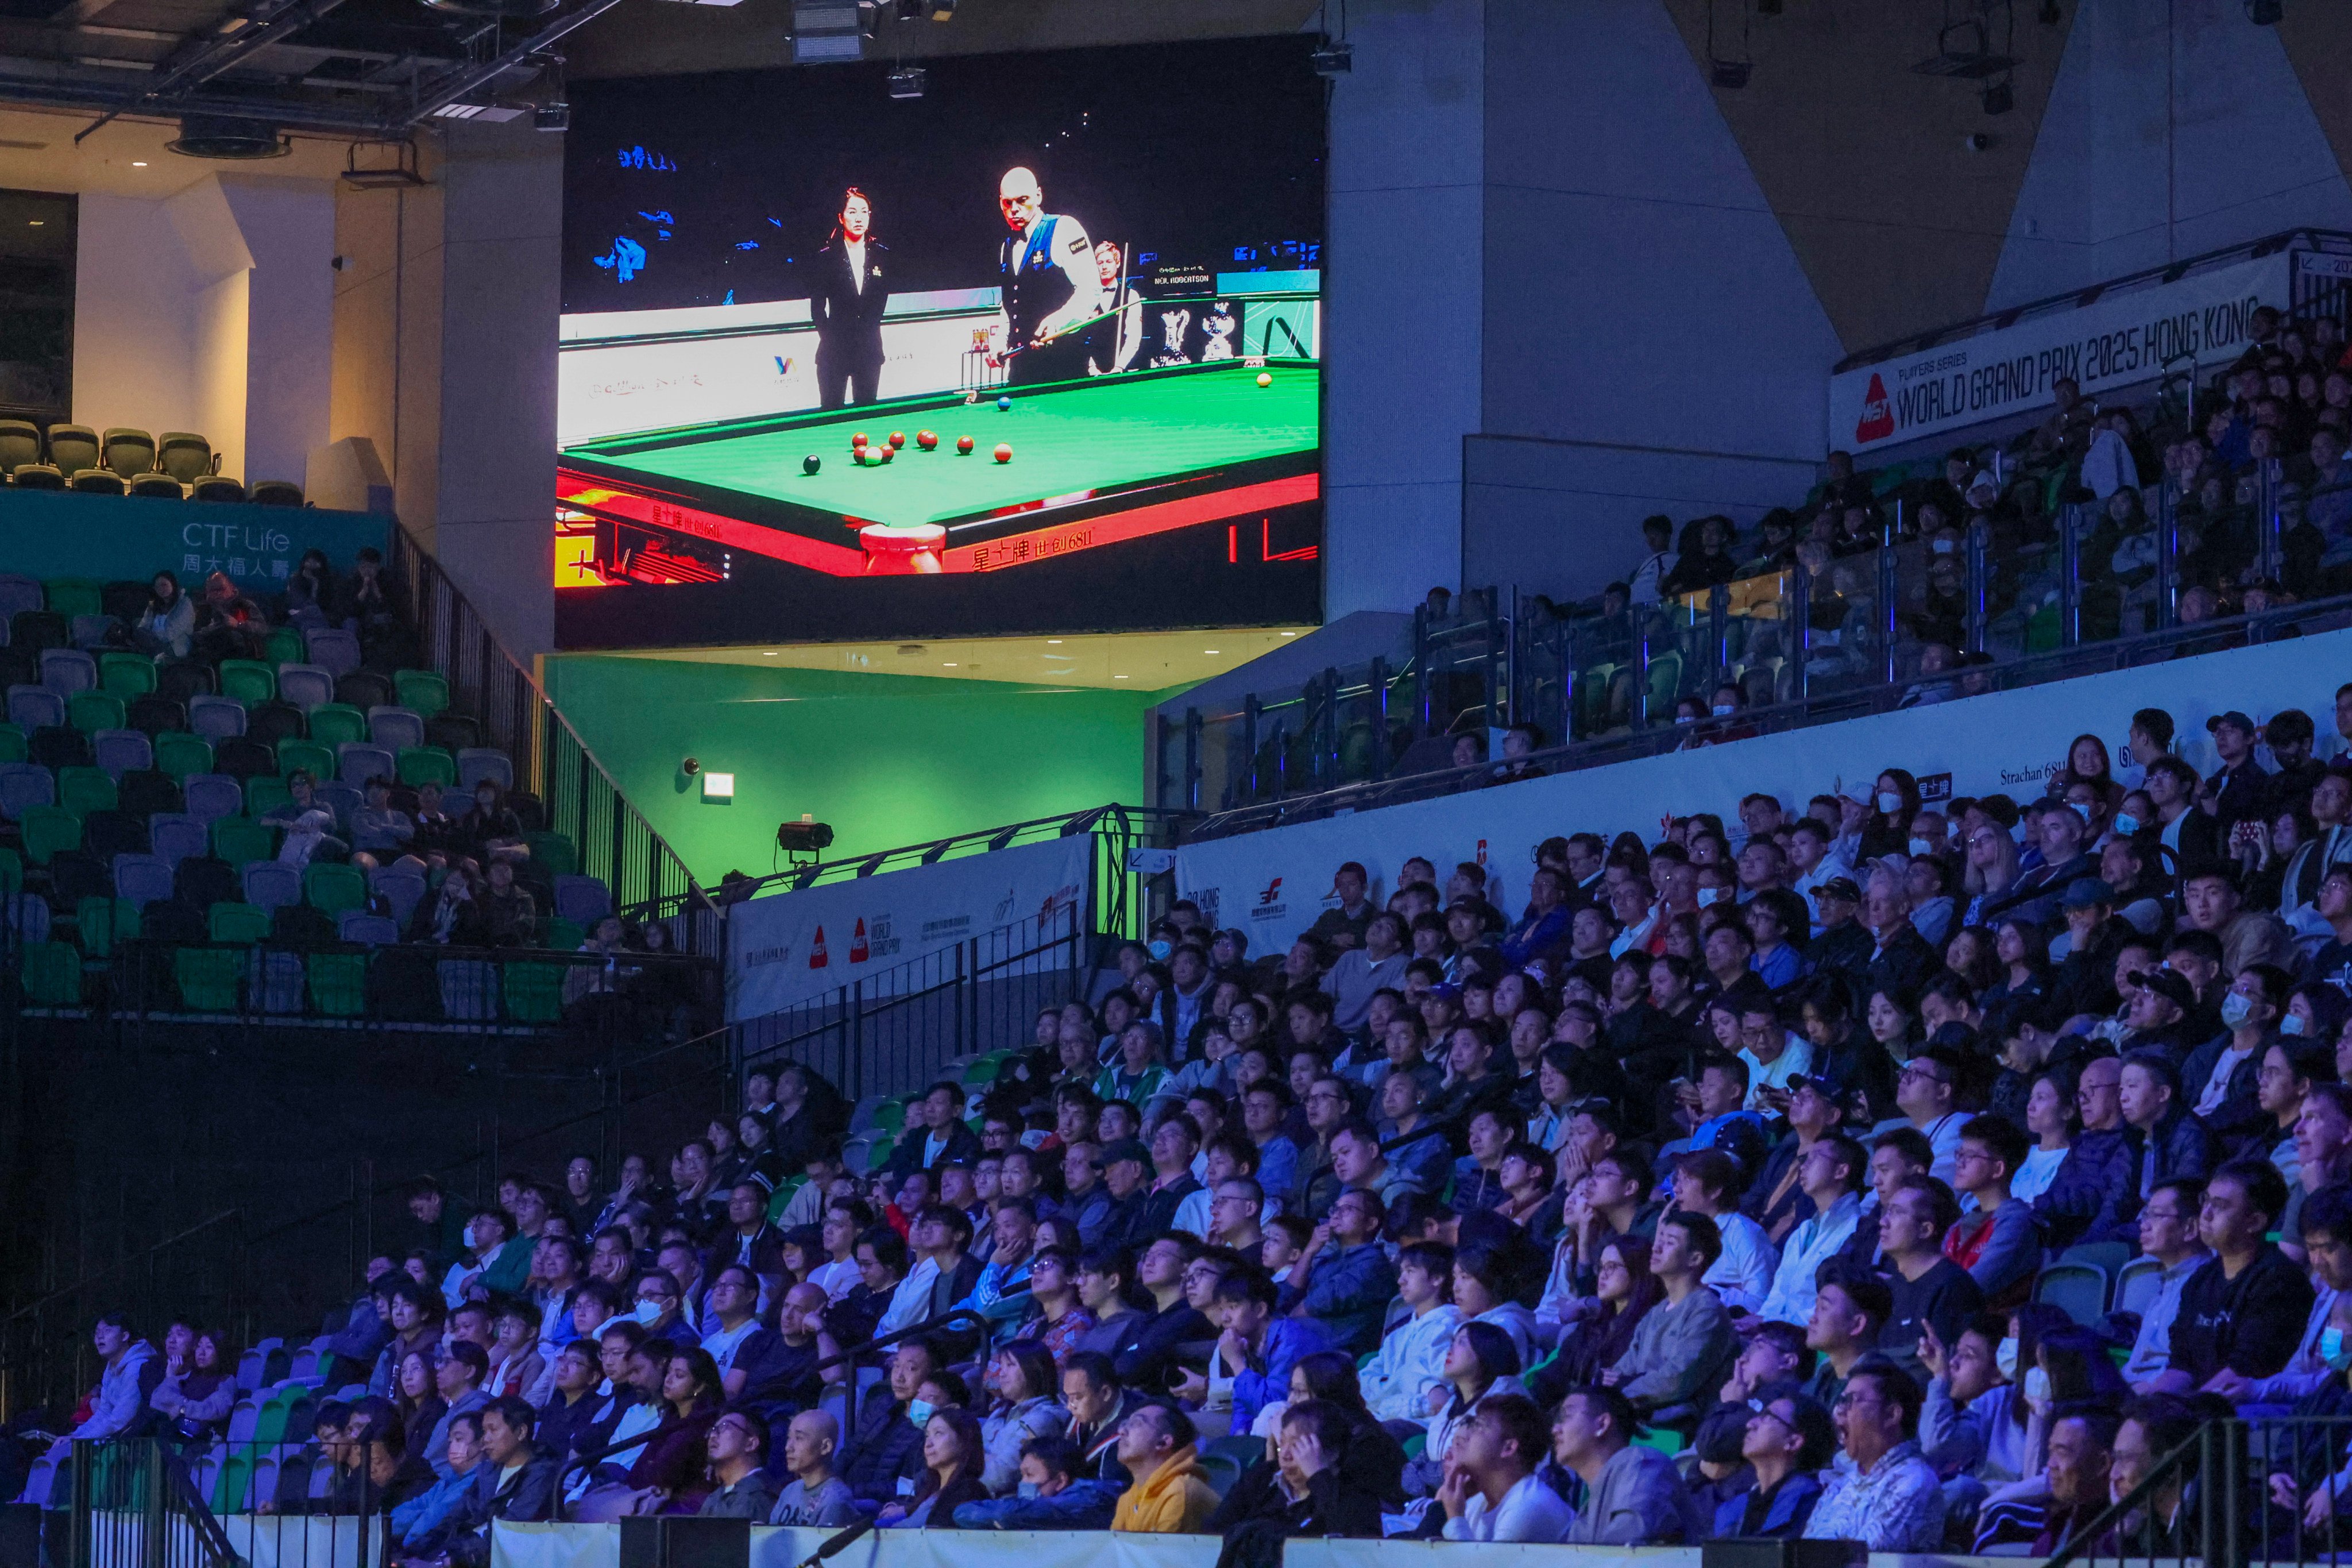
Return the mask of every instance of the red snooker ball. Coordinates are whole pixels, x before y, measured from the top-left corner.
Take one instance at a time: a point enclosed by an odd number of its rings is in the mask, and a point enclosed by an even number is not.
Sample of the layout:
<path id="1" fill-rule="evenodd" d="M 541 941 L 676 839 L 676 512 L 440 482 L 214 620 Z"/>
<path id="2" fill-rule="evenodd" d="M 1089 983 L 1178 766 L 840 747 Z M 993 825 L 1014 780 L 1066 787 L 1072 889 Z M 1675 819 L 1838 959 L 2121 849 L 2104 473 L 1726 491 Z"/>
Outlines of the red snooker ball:
<path id="1" fill-rule="evenodd" d="M 888 445 L 893 448 L 900 448 L 905 445 L 906 437 L 903 432 L 893 431 L 888 437 Z"/>
<path id="2" fill-rule="evenodd" d="M 895 455 L 896 448 L 890 446 L 885 445 L 873 449 L 878 453 L 878 458 L 881 463 L 887 464 Z"/>
<path id="3" fill-rule="evenodd" d="M 854 434 L 851 438 L 853 447 L 863 447 L 868 445 L 868 437 L 866 432 L 860 431 Z"/>
<path id="4" fill-rule="evenodd" d="M 1013 455 L 1013 449 L 1010 445 L 999 443 L 993 450 L 994 460 L 1001 464 L 1009 463 Z"/>
<path id="5" fill-rule="evenodd" d="M 970 436 L 959 437 L 956 446 L 959 453 L 964 455 L 970 455 L 974 450 L 974 441 Z"/>
<path id="6" fill-rule="evenodd" d="M 938 443 L 938 437 L 933 431 L 922 430 L 916 435 L 916 441 L 919 448 L 926 450 L 934 449 Z"/>

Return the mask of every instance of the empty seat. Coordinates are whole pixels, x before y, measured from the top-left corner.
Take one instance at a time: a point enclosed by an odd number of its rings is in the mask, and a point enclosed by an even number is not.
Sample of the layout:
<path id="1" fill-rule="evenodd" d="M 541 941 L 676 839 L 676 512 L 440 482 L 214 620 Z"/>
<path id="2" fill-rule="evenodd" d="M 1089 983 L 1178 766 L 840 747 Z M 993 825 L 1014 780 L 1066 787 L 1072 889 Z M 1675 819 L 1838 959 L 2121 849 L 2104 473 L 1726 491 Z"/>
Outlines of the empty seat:
<path id="1" fill-rule="evenodd" d="M 224 659 L 217 668 L 221 692 L 250 705 L 271 700 L 276 694 L 275 670 L 266 662 L 247 659 Z"/>
<path id="2" fill-rule="evenodd" d="M 388 749 L 367 742 L 350 742 L 338 747 L 338 774 L 344 784 L 362 787 L 372 778 L 381 777 L 390 779 L 394 775 L 394 757 Z"/>
<path id="3" fill-rule="evenodd" d="M 176 779 L 156 768 L 131 769 L 120 776 L 118 785 L 120 809 L 145 817 L 159 814 L 178 814 L 184 805 L 182 793 Z"/>
<path id="4" fill-rule="evenodd" d="M 37 657 L 42 650 L 70 647 L 70 626 L 68 619 L 61 613 L 45 609 L 29 609 L 17 612 L 11 619 L 10 644 Z"/>
<path id="5" fill-rule="evenodd" d="M 394 703 L 395 696 L 391 681 L 383 676 L 373 671 L 362 669 L 339 676 L 337 681 L 337 701 L 366 710 Z"/>
<path id="6" fill-rule="evenodd" d="M 101 584 L 100 598 L 102 610 L 127 625 L 135 624 L 144 613 L 152 590 L 148 583 L 131 579 L 114 579 Z"/>
<path id="7" fill-rule="evenodd" d="M 308 715 L 309 737 L 323 744 L 339 747 L 346 743 L 362 742 L 369 740 L 367 717 L 349 705 L 329 702 L 312 709 Z"/>
<path id="8" fill-rule="evenodd" d="M 246 708 L 233 698 L 215 695 L 202 695 L 191 699 L 188 704 L 188 725 L 195 735 L 211 742 L 245 735 L 248 721 Z"/>
<path id="9" fill-rule="evenodd" d="M 271 773 L 254 776 L 244 781 L 245 815 L 258 822 L 291 801 L 290 788 L 286 780 Z"/>
<path id="10" fill-rule="evenodd" d="M 68 767 L 91 765 L 93 761 L 88 738 L 79 731 L 64 725 L 54 725 L 35 729 L 28 737 L 27 747 L 28 760 L 54 770 Z"/>
<path id="11" fill-rule="evenodd" d="M 511 761 L 504 752 L 494 748 L 470 748 L 457 753 L 457 781 L 461 788 L 470 794 L 485 778 L 496 782 L 502 790 L 511 790 L 514 782 Z"/>
<path id="12" fill-rule="evenodd" d="M 389 867 L 377 869 L 371 875 L 370 885 L 373 892 L 385 900 L 394 920 L 404 928 L 416 907 L 426 896 L 427 889 L 423 874 L 413 870 Z"/>
<path id="13" fill-rule="evenodd" d="M 291 663 L 297 665 L 304 659 L 304 647 L 301 631 L 290 626 L 279 626 L 268 632 L 265 639 L 263 658 L 274 668 Z"/>
<path id="14" fill-rule="evenodd" d="M 247 902 L 257 910 L 269 912 L 283 905 L 300 902 L 303 895 L 301 870 L 273 860 L 255 860 L 243 867 L 241 877 Z"/>
<path id="15" fill-rule="evenodd" d="M 68 618 L 81 615 L 101 613 L 103 609 L 102 587 L 96 580 L 79 577 L 60 577 L 47 580 L 44 585 L 47 608 Z"/>
<path id="16" fill-rule="evenodd" d="M 11 418 L 0 420 L 0 474 L 13 475 L 20 466 L 39 463 L 41 457 L 41 438 L 39 429 L 29 421 Z"/>
<path id="17" fill-rule="evenodd" d="M 189 774 L 214 773 L 214 747 L 198 736 L 174 731 L 167 731 L 154 737 L 156 765 L 160 772 L 184 783 Z"/>
<path id="18" fill-rule="evenodd" d="M 428 720 L 443 712 L 449 705 L 447 683 L 443 677 L 434 672 L 402 668 L 394 673 L 394 682 L 400 704 L 411 709 Z"/>
<path id="19" fill-rule="evenodd" d="M 248 498 L 254 504 L 299 508 L 304 504 L 303 493 L 299 486 L 286 480 L 265 479 L 257 481 L 250 489 Z"/>
<path id="20" fill-rule="evenodd" d="M 298 772 L 308 773 L 315 782 L 338 776 L 334 751 L 315 742 L 289 740 L 280 743 L 278 749 L 278 772 L 281 777 L 290 778 Z"/>
<path id="21" fill-rule="evenodd" d="M 183 777 L 182 784 L 186 815 L 206 823 L 240 815 L 244 805 L 240 784 L 235 777 L 222 773 L 204 773 Z"/>
<path id="22" fill-rule="evenodd" d="M 79 614 L 70 617 L 69 626 L 73 647 L 93 652 L 104 647 L 110 635 L 121 625 L 115 616 L 102 613 Z"/>
<path id="23" fill-rule="evenodd" d="M 14 469 L 10 477 L 18 489 L 29 490 L 62 491 L 68 488 L 67 479 L 60 470 L 47 464 L 24 464 Z"/>
<path id="24" fill-rule="evenodd" d="M 102 461 L 102 445 L 97 432 L 89 426 L 69 424 L 58 424 L 50 426 L 47 433 L 47 447 L 50 463 L 67 473 L 99 468 Z"/>
<path id="25" fill-rule="evenodd" d="M 151 849 L 145 817 L 117 809 L 97 809 L 83 814 L 84 847 L 101 862 L 110 865 L 118 855 L 146 855 Z"/>
<path id="26" fill-rule="evenodd" d="M 152 768 L 153 758 L 152 742 L 144 733 L 132 729 L 109 729 L 97 731 L 92 738 L 95 764 L 120 782 L 127 773 Z"/>
<path id="27" fill-rule="evenodd" d="M 119 497 L 126 494 L 128 487 L 124 479 L 110 468 L 95 468 L 75 471 L 69 481 L 69 489 L 78 493 L 110 495 Z"/>
<path id="28" fill-rule="evenodd" d="M 176 871 L 179 862 L 192 857 L 203 857 L 209 852 L 209 829 L 205 821 L 194 816 L 184 814 L 156 814 L 149 818 L 151 851 Z"/>
<path id="29" fill-rule="evenodd" d="M 19 763 L 0 765 L 0 816 L 20 821 L 29 808 L 54 805 L 56 802 L 55 778 L 48 769 L 37 764 Z"/>
<path id="30" fill-rule="evenodd" d="M 247 716 L 246 735 L 261 743 L 275 747 L 287 741 L 307 738 L 309 731 L 305 711 L 292 703 L 275 699 L 254 705 Z"/>
<path id="31" fill-rule="evenodd" d="M 34 895 L 13 893 L 0 897 L 0 930 L 26 944 L 48 941 L 51 925 L 51 910 L 47 900 Z"/>
<path id="32" fill-rule="evenodd" d="M 340 677 L 359 669 L 362 650 L 355 634 L 344 628 L 333 627 L 310 630 L 305 637 L 309 662 Z"/>
<path id="33" fill-rule="evenodd" d="M 334 700 L 334 674 L 320 666 L 296 663 L 280 665 L 277 673 L 279 698 L 305 711 Z"/>
<path id="34" fill-rule="evenodd" d="M 78 692 L 96 689 L 99 681 L 96 662 L 88 652 L 73 647 L 50 647 L 40 654 L 41 684 L 64 698 Z"/>
<path id="35" fill-rule="evenodd" d="M 212 668 L 203 664 L 182 662 L 159 667 L 156 689 L 158 694 L 187 705 L 197 696 L 215 693 L 218 689 L 217 679 Z"/>
<path id="36" fill-rule="evenodd" d="M 118 855 L 112 861 L 115 896 L 141 910 L 151 901 L 171 899 L 173 892 L 175 867 L 173 862 L 152 853 L 142 855 Z"/>
<path id="37" fill-rule="evenodd" d="M 0 762 L 20 763 L 27 760 L 27 742 L 24 732 L 10 724 L 0 723 Z"/>
<path id="38" fill-rule="evenodd" d="M 60 770 L 58 776 L 58 804 L 79 816 L 93 811 L 110 811 L 115 809 L 119 798 L 113 778 L 93 766 L 76 766 Z"/>
<path id="39" fill-rule="evenodd" d="M 369 892 L 362 872 L 351 865 L 315 861 L 303 868 L 304 895 L 310 905 L 332 916 L 352 910 L 365 908 Z"/>
<path id="40" fill-rule="evenodd" d="M 121 700 L 100 691 L 87 690 L 72 694 L 68 701 L 68 722 L 72 728 L 87 735 L 94 736 L 102 731 L 124 729 L 127 725 L 126 710 Z"/>
<path id="41" fill-rule="evenodd" d="M 127 701 L 154 692 L 157 683 L 156 667 L 152 658 L 142 653 L 106 649 L 96 654 L 100 675 L 99 688 Z"/>
<path id="42" fill-rule="evenodd" d="M 329 782 L 316 785 L 313 794 L 314 803 L 333 812 L 338 826 L 338 832 L 348 834 L 353 814 L 364 805 L 363 788 L 339 782 Z"/>
<path id="43" fill-rule="evenodd" d="M 199 910 L 237 899 L 240 889 L 237 869 L 212 856 L 188 858 L 178 865 L 175 879 L 175 900 Z"/>
<path id="44" fill-rule="evenodd" d="M 187 712 L 184 704 L 161 695 L 150 694 L 131 699 L 126 705 L 126 717 L 128 724 L 154 739 L 169 732 L 184 731 L 188 727 Z"/>
<path id="45" fill-rule="evenodd" d="M 11 685 L 7 692 L 7 720 L 28 733 L 39 728 L 63 726 L 67 721 L 66 704 L 60 696 L 45 686 Z"/>
<path id="46" fill-rule="evenodd" d="M 405 748 L 398 753 L 397 776 L 401 784 L 415 788 L 430 782 L 447 789 L 455 784 L 457 776 L 456 762 L 447 752 L 434 746 Z"/>
<path id="47" fill-rule="evenodd" d="M 271 749 L 248 739 L 240 737 L 224 740 L 214 746 L 215 770 L 243 780 L 259 775 L 273 774 L 277 772 L 277 759 Z"/>
<path id="48" fill-rule="evenodd" d="M 368 738 L 397 753 L 400 750 L 425 745 L 425 726 L 421 716 L 407 709 L 391 705 L 377 705 L 367 710 Z"/>
<path id="49" fill-rule="evenodd" d="M 123 427 L 112 427 L 105 430 L 101 438 L 103 465 L 126 480 L 155 470 L 157 450 L 154 438 L 148 431 Z"/>
<path id="50" fill-rule="evenodd" d="M 184 499 L 185 491 L 182 483 L 167 475 L 156 473 L 136 475 L 128 481 L 130 493 L 135 497 L 177 500 Z"/>
<path id="51" fill-rule="evenodd" d="M 396 944 L 401 939 L 400 927 L 393 919 L 361 909 L 345 909 L 338 918 L 338 936 L 342 942 L 373 946 Z"/>
<path id="52" fill-rule="evenodd" d="M 191 485 L 191 496 L 194 500 L 241 503 L 247 499 L 243 484 L 232 478 L 209 473 L 197 479 Z"/>
<path id="53" fill-rule="evenodd" d="M 271 911 L 241 901 L 225 900 L 212 905 L 207 914 L 207 925 L 211 940 L 217 942 L 231 942 L 247 945 L 266 940 L 269 932 Z M 289 872 L 290 878 L 292 868 L 276 868 Z"/>
<path id="54" fill-rule="evenodd" d="M 582 875 L 566 875 L 554 878 L 554 911 L 557 917 L 588 927 L 613 909 L 610 889 L 601 879 Z"/>
<path id="55" fill-rule="evenodd" d="M 157 467 L 183 485 L 189 485 L 212 473 L 213 457 L 207 438 L 199 434 L 166 431 L 159 437 L 156 446 Z"/>
<path id="56" fill-rule="evenodd" d="M 21 612 L 43 610 L 47 603 L 45 591 L 39 580 L 19 574 L 0 574 L 0 618 L 11 621 Z"/>
<path id="57" fill-rule="evenodd" d="M 58 853 L 77 848 L 81 841 L 80 819 L 73 813 L 57 805 L 37 805 L 26 808 L 20 819 L 21 837 L 26 860 L 35 865 L 47 866 Z"/>
<path id="58" fill-rule="evenodd" d="M 250 863 L 269 859 L 275 853 L 274 832 L 269 826 L 241 817 L 223 817 L 211 823 L 213 854 L 229 866 L 241 868 Z"/>

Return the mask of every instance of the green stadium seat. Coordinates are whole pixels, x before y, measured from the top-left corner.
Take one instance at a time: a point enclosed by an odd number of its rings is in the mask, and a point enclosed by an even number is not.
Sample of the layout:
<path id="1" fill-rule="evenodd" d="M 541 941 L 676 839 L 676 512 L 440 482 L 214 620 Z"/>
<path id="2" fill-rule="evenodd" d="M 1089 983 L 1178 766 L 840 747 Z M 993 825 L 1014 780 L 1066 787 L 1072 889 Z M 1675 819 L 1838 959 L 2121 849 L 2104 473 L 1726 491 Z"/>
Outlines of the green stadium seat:
<path id="1" fill-rule="evenodd" d="M 560 918 L 550 918 L 545 939 L 548 947 L 554 951 L 576 952 L 584 944 L 585 931 L 578 923 Z"/>
<path id="2" fill-rule="evenodd" d="M 331 916 L 351 909 L 364 908 L 369 897 L 364 875 L 354 867 L 345 864 L 314 862 L 304 868 L 305 901 Z"/>
<path id="3" fill-rule="evenodd" d="M 507 1015 L 513 1021 L 530 1023 L 552 1023 L 561 1021 L 562 983 L 566 966 L 544 963 L 509 962 L 503 963 L 502 989 Z"/>
<path id="4" fill-rule="evenodd" d="M 306 649 L 301 632 L 293 626 L 281 626 L 272 631 L 265 641 L 264 658 L 273 668 L 289 663 L 303 663 L 306 658 Z"/>
<path id="5" fill-rule="evenodd" d="M 239 901 L 224 901 L 211 905 L 207 917 L 207 929 L 211 940 L 215 942 L 250 945 L 267 940 L 271 929 L 271 918 L 268 910 Z"/>
<path id="6" fill-rule="evenodd" d="M 312 1005 L 319 1013 L 331 1016 L 355 1017 L 364 1013 L 367 994 L 367 954 L 354 952 L 319 952 L 308 955 L 309 985 Z"/>
<path id="7" fill-rule="evenodd" d="M 278 742 L 277 752 L 279 776 L 289 777 L 297 771 L 308 772 L 315 781 L 322 783 L 331 782 L 337 777 L 336 756 L 331 749 L 314 741 L 289 739 Z"/>
<path id="8" fill-rule="evenodd" d="M 81 843 L 81 825 L 79 814 L 60 806 L 37 806 L 26 808 L 20 820 L 21 840 L 26 857 L 33 865 L 47 866 L 57 852 L 79 848 Z"/>
<path id="9" fill-rule="evenodd" d="M 331 748 L 345 743 L 364 742 L 367 737 L 367 718 L 359 709 L 345 704 L 329 703 L 314 708 L 308 715 L 310 740 Z"/>
<path id="10" fill-rule="evenodd" d="M 66 943 L 53 941 L 26 944 L 20 951 L 20 973 L 26 1001 L 44 1006 L 79 1006 L 81 1002 L 82 963 L 79 952 Z"/>
<path id="11" fill-rule="evenodd" d="M 267 663 L 254 660 L 226 659 L 220 664 L 218 671 L 221 692 L 248 706 L 271 700 L 277 695 L 274 668 Z"/>
<path id="12" fill-rule="evenodd" d="M 98 656 L 101 689 L 126 700 L 153 692 L 157 684 L 157 670 L 153 659 L 145 654 L 116 650 L 100 652 Z"/>
<path id="13" fill-rule="evenodd" d="M 115 942 L 138 936 L 141 929 L 141 910 L 125 900 L 94 896 L 79 900 L 76 922 L 83 952 L 92 958 L 110 957 Z"/>
<path id="14" fill-rule="evenodd" d="M 567 836 L 553 832 L 541 832 L 525 835 L 532 861 L 551 878 L 578 874 L 578 855 L 576 847 Z"/>
<path id="15" fill-rule="evenodd" d="M 24 731 L 13 723 L 0 723 L 0 763 L 19 763 L 26 761 L 28 755 L 28 743 Z"/>
<path id="16" fill-rule="evenodd" d="M 58 805 L 79 818 L 96 811 L 112 811 L 118 807 L 118 795 L 114 779 L 100 768 L 75 766 L 58 770 Z"/>
<path id="17" fill-rule="evenodd" d="M 182 731 L 165 731 L 153 737 L 156 768 L 176 781 L 184 781 L 190 774 L 212 773 L 214 758 L 213 747 L 209 742 L 194 735 Z"/>
<path id="18" fill-rule="evenodd" d="M 174 975 L 184 1005 L 190 1011 L 211 1013 L 236 1012 L 240 980 L 247 964 L 247 953 L 230 949 L 183 947 L 173 952 Z M 215 905 L 213 913 L 216 921 L 224 906 Z"/>
<path id="19" fill-rule="evenodd" d="M 22 890 L 24 877 L 23 858 L 14 847 L 0 847 L 0 893 L 15 893 Z"/>
<path id="20" fill-rule="evenodd" d="M 428 782 L 437 784 L 446 789 L 455 785 L 457 779 L 456 761 L 449 752 L 436 747 L 402 747 L 397 754 L 397 775 L 401 783 L 411 787 L 419 787 Z"/>
<path id="21" fill-rule="evenodd" d="M 271 858 L 275 852 L 275 831 L 272 827 L 247 818 L 225 816 L 215 820 L 211 826 L 213 854 L 235 869 L 252 861 Z"/>
<path id="22" fill-rule="evenodd" d="M 127 727 L 125 704 L 122 699 L 101 691 L 92 690 L 75 693 L 68 700 L 68 723 L 77 731 L 92 735 L 102 730 L 122 729 Z"/>
<path id="23" fill-rule="evenodd" d="M 247 779 L 244 788 L 245 811 L 247 817 L 257 820 L 291 801 L 291 791 L 282 777 L 264 774 Z"/>
<path id="24" fill-rule="evenodd" d="M 427 721 L 446 710 L 449 704 L 447 683 L 442 676 L 435 672 L 402 668 L 393 674 L 399 705 L 413 710 Z"/>
<path id="25" fill-rule="evenodd" d="M 104 613 L 102 585 L 94 580 L 76 577 L 51 579 L 45 584 L 46 608 L 69 619 L 79 615 L 99 615 Z"/>

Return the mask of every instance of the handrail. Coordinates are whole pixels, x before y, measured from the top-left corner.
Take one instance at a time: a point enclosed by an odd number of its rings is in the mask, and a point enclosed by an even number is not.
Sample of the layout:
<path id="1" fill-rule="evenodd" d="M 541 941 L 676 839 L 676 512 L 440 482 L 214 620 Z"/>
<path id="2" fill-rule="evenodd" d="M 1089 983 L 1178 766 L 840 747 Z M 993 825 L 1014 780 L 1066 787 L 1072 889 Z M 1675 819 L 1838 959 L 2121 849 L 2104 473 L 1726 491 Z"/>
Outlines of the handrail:
<path id="1" fill-rule="evenodd" d="M 1177 823 L 1195 814 L 1179 809 L 1112 804 L 955 834 L 921 843 L 797 866 L 760 877 L 724 883 L 718 890 L 718 902 L 730 906 L 772 889 L 800 891 L 824 883 L 866 878 L 903 862 L 908 866 L 927 866 L 955 856 L 958 850 L 995 851 L 1023 840 L 1069 837 L 1113 822 L 1120 831 L 1131 831 L 1137 819 L 1144 823 Z"/>
<path id="2" fill-rule="evenodd" d="M 245 1211 L 240 1207 L 223 1211 L 171 1237 L 121 1258 L 1 1317 L 0 1327 L 15 1322 L 94 1283 L 145 1260 L 148 1257 L 228 1220 L 238 1217 Z"/>
<path id="3" fill-rule="evenodd" d="M 2090 300 L 2172 281 L 2239 260 L 2262 258 L 2302 240 L 2352 248 L 2352 233 L 2301 226 L 2253 240 L 2152 267 L 2102 282 L 2076 288 L 2019 305 L 1914 333 L 1853 353 L 1832 365 L 1832 374 L 1843 374 L 1904 354 L 2013 325 L 2018 321 L 2087 304 Z"/>

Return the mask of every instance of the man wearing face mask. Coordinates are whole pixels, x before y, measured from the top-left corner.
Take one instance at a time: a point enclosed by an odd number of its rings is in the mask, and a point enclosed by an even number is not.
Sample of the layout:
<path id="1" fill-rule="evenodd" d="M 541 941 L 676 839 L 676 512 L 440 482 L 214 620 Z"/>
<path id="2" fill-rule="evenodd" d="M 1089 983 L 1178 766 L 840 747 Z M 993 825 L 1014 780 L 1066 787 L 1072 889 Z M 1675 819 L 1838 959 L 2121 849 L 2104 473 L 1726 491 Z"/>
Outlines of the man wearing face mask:
<path id="1" fill-rule="evenodd" d="M 2229 1033 L 2192 1052 L 2181 1073 L 2182 1089 L 2193 1112 L 2225 1146 L 2258 1132 L 2270 1119 L 2259 1104 L 2257 1078 L 2264 1053 L 2279 1037 L 2274 1026 L 2294 984 L 2287 973 L 2272 965 L 2253 965 L 2240 973 L 2219 1002 L 2221 1020 Z"/>
<path id="2" fill-rule="evenodd" d="M 1087 1468 L 1080 1447 L 1066 1436 L 1049 1436 L 1028 1439 L 1021 1447 L 1018 1483 L 1013 1496 L 963 1503 L 954 1510 L 955 1524 L 962 1529 L 1098 1531 L 1108 1528 L 1121 1487 L 1081 1471 Z"/>

